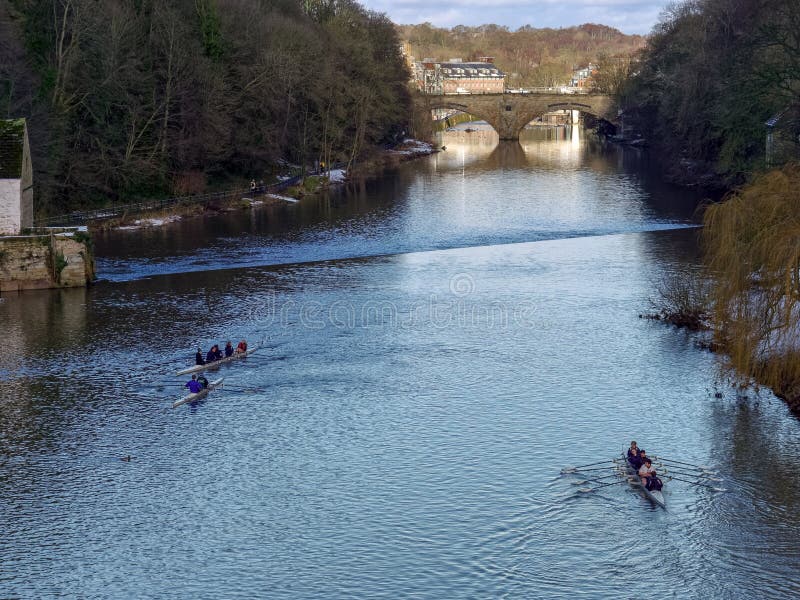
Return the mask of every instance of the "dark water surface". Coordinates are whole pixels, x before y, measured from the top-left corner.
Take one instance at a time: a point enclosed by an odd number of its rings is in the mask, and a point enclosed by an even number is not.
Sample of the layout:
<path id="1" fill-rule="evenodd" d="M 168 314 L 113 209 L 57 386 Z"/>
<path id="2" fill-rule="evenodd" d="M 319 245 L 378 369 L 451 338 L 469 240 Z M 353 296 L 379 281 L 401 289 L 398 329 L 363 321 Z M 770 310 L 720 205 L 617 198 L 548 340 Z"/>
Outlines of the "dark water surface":
<path id="1" fill-rule="evenodd" d="M 698 198 L 657 182 L 641 157 L 565 135 L 531 134 L 518 145 L 460 133 L 449 135 L 446 152 L 404 166 L 378 182 L 295 205 L 179 223 L 158 231 L 116 233 L 97 241 L 103 282 L 93 288 L 2 297 L 0 325 L 7 348 L 0 360 L 0 598 L 75 597 L 487 598 L 794 597 L 800 594 L 800 474 L 800 427 L 781 402 L 767 394 L 742 400 L 726 390 L 716 399 L 714 356 L 697 349 L 687 335 L 640 318 L 661 276 L 695 264 L 697 230 L 689 227 Z M 666 512 L 623 484 L 583 495 L 576 476 L 560 476 L 561 467 L 614 457 L 632 437 L 650 451 L 719 469 L 726 493 L 669 481 Z M 197 346 L 243 336 L 268 348 L 222 371 L 230 385 L 199 405 L 170 409 L 182 380 L 172 376 Z"/>

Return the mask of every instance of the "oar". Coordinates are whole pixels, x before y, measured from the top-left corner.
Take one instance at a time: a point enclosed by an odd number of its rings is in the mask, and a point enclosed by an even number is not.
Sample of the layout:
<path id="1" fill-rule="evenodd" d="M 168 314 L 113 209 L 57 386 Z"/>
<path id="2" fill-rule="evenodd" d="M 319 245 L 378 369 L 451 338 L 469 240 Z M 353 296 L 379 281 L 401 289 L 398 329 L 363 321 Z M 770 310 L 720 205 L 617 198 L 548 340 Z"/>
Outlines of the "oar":
<path id="1" fill-rule="evenodd" d="M 577 491 L 584 493 L 596 491 L 598 489 L 610 486 L 617 485 L 624 483 L 628 483 L 632 480 L 626 478 L 619 481 L 609 483 L 605 483 L 597 486 L 593 488 L 581 488 Z"/>
<path id="2" fill-rule="evenodd" d="M 562 469 L 562 473 L 567 472 L 572 472 L 575 470 L 581 469 L 585 467 L 589 467 L 600 464 L 611 462 L 614 462 L 607 459 L 607 460 L 600 461 L 583 465 L 566 467 Z"/>
<path id="3" fill-rule="evenodd" d="M 725 492 L 726 490 L 722 488 L 717 488 L 704 482 L 694 481 L 689 480 L 680 478 L 670 475 L 671 476 L 665 476 L 665 479 L 671 480 L 675 480 L 687 483 L 691 485 L 706 487 L 716 492 Z"/>
<path id="4" fill-rule="evenodd" d="M 712 477 L 713 473 L 694 473 L 683 470 L 667 467 L 664 468 L 664 469 L 658 472 L 671 473 L 675 472 L 679 475 L 690 476 L 694 476 L 704 478 L 711 481 L 715 481 L 720 482 L 724 480 L 720 478 Z"/>
<path id="5" fill-rule="evenodd" d="M 658 465 L 664 468 L 674 469 L 678 471 L 683 472 L 686 474 L 707 475 L 717 475 L 718 471 L 707 469 L 693 468 L 680 466 L 662 462 L 656 463 L 654 460 L 654 464 Z"/>
<path id="6" fill-rule="evenodd" d="M 665 464 L 673 465 L 680 468 L 707 471 L 711 471 L 715 470 L 710 467 L 699 465 L 690 464 L 679 461 L 675 461 L 667 459 L 660 457 L 656 457 L 651 460 L 655 461 L 659 461 Z"/>
<path id="7" fill-rule="evenodd" d="M 711 470 L 699 469 L 666 463 L 659 461 L 653 461 L 654 466 L 658 465 L 664 468 L 668 468 L 677 470 L 689 473 L 706 474 L 716 474 L 716 472 Z"/>
<path id="8" fill-rule="evenodd" d="M 606 476 L 600 477 L 595 477 L 582 480 L 573 481 L 572 484 L 575 485 L 582 485 L 590 481 L 595 482 L 601 482 L 606 479 L 612 478 L 616 478 L 620 477 L 620 474 L 614 474 Z"/>
<path id="9" fill-rule="evenodd" d="M 670 459 L 660 456 L 654 456 L 650 459 L 657 459 L 663 462 L 672 463 L 676 464 L 689 466 L 695 468 L 703 470 L 713 470 L 709 468 L 709 467 Z"/>
<path id="10" fill-rule="evenodd" d="M 615 467 L 613 465 L 609 465 L 604 467 L 597 467 L 585 469 L 576 469 L 578 468 L 570 469 L 566 469 L 562 470 L 562 473 L 582 473 L 596 471 L 600 471 L 613 468 Z"/>
<path id="11" fill-rule="evenodd" d="M 595 463 L 591 463 L 587 465 L 582 465 L 578 467 L 565 467 L 560 471 L 563 473 L 577 473 L 583 471 L 601 471 L 604 469 L 609 469 L 613 468 L 613 461 L 606 460 L 602 460 Z M 583 467 L 590 467 L 593 465 L 599 465 L 605 463 L 610 463 L 604 467 L 596 467 L 593 469 L 586 469 Z"/>

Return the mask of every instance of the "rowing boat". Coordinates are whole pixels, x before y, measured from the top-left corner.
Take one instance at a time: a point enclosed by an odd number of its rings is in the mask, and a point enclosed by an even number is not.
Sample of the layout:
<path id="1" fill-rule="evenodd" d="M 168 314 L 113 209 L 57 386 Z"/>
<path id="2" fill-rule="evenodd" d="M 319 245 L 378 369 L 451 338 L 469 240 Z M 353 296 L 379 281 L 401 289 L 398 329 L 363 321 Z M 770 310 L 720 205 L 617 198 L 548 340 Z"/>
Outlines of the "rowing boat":
<path id="1" fill-rule="evenodd" d="M 198 401 L 206 397 L 210 392 L 219 387 L 222 387 L 224 378 L 220 378 L 211 382 L 210 382 L 208 386 L 199 392 L 190 394 L 181 398 L 173 403 L 172 408 L 176 408 L 184 404 Z"/>
<path id="2" fill-rule="evenodd" d="M 235 353 L 229 357 L 222 358 L 222 359 L 201 365 L 196 365 L 177 371 L 176 376 L 180 376 L 201 371 L 215 369 L 224 364 L 250 356 L 260 348 L 260 346 L 242 353 Z"/>
<path id="3" fill-rule="evenodd" d="M 627 460 L 627 456 L 623 452 L 622 456 L 622 460 L 625 466 L 631 484 L 637 486 L 642 490 L 646 497 L 656 504 L 664 508 L 666 508 L 665 498 L 661 490 L 648 490 L 645 485 L 643 485 L 637 471 L 634 468 Z"/>

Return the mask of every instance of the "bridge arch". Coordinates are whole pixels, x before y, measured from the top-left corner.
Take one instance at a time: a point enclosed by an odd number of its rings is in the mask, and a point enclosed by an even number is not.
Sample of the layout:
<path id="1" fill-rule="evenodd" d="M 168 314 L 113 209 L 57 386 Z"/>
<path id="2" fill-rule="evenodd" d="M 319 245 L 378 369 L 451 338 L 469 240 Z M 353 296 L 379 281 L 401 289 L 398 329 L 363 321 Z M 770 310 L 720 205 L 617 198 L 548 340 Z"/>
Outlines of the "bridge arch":
<path id="1" fill-rule="evenodd" d="M 518 140 L 521 131 L 529 122 L 546 113 L 561 110 L 577 110 L 611 122 L 617 120 L 612 113 L 612 100 L 609 96 L 597 94 L 570 95 L 566 94 L 532 94 L 500 94 L 441 96 L 420 96 L 428 109 L 445 108 L 457 110 L 468 113 L 485 120 L 498 132 L 500 139 L 507 140 Z"/>
<path id="2" fill-rule="evenodd" d="M 440 102 L 432 102 L 429 107 L 431 110 L 438 109 L 456 110 L 462 113 L 468 114 L 485 121 L 494 127 L 491 120 L 491 113 L 479 114 L 469 107 L 457 101 L 456 98 L 460 98 L 463 96 L 442 96 Z"/>

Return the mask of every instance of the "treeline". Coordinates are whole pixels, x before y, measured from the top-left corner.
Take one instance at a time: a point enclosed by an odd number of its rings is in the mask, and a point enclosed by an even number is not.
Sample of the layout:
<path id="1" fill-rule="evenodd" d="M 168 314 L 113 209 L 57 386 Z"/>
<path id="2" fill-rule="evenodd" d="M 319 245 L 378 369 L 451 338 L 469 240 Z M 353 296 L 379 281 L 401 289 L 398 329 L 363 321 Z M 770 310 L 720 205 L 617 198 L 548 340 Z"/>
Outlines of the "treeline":
<path id="1" fill-rule="evenodd" d="M 395 141 L 403 132 L 409 111 L 408 76 L 394 25 L 383 15 L 366 10 L 353 0 L 22 0 L 0 2 L 0 115 L 28 117 L 33 151 L 38 209 L 52 212 L 80 206 L 145 197 L 196 192 L 242 178 L 266 178 L 272 166 L 283 161 L 299 164 L 353 160 L 370 147 Z"/>
<path id="2" fill-rule="evenodd" d="M 703 234 L 705 270 L 697 279 L 668 289 L 668 298 L 678 299 L 683 316 L 701 315 L 711 328 L 710 347 L 721 351 L 723 373 L 742 388 L 768 386 L 800 416 L 800 165 L 800 32 L 800 4 L 795 0 L 690 0 L 670 7 L 654 30 L 646 49 L 631 67 L 631 74 L 617 89 L 627 126 L 636 127 L 647 137 L 666 169 L 687 183 L 712 182 L 733 191 L 721 202 L 712 204 L 705 209 Z"/>
<path id="3" fill-rule="evenodd" d="M 797 141 L 800 130 L 797 117 L 800 94 L 800 4 L 795 0 L 690 0 L 670 6 L 650 37 L 646 49 L 633 69 L 633 75 L 619 91 L 627 125 L 634 126 L 644 134 L 673 173 L 695 181 L 701 174 L 708 174 L 719 183 L 729 186 L 741 183 L 765 164 L 766 121 L 779 115 L 775 124 L 786 139 Z"/>
<path id="4" fill-rule="evenodd" d="M 398 26 L 401 36 L 410 42 L 412 53 L 417 60 L 432 58 L 443 60 L 458 58 L 473 60 L 482 56 L 495 56 L 496 65 L 507 74 L 507 84 L 511 87 L 550 87 L 568 82 L 574 68 L 586 66 L 590 62 L 597 62 L 601 56 L 628 56 L 644 46 L 645 37 L 636 35 L 626 35 L 613 28 L 602 25 L 588 24 L 561 29 L 537 29 L 526 25 L 512 32 L 505 26 L 485 25 L 474 27 L 458 26 L 451 29 L 436 28 L 429 23 L 418 25 L 408 25 Z"/>

